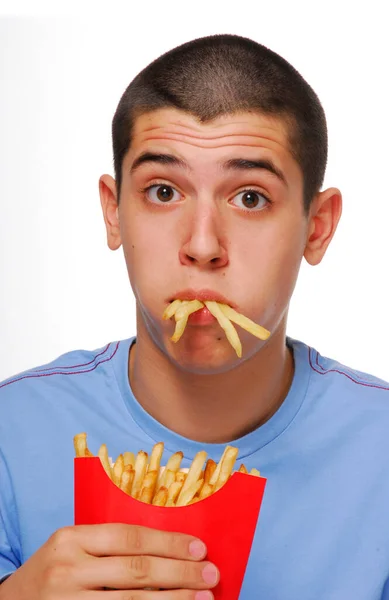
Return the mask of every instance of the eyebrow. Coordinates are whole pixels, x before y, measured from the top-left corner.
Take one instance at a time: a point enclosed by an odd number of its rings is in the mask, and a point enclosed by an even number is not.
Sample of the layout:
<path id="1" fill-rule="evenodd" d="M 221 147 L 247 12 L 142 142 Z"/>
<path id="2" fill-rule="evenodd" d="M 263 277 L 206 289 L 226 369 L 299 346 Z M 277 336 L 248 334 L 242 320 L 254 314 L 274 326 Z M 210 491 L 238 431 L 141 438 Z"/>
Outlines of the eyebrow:
<path id="1" fill-rule="evenodd" d="M 273 161 L 266 159 L 262 159 L 256 160 L 240 158 L 235 158 L 229 160 L 222 164 L 223 170 L 234 170 L 238 171 L 253 170 L 265 170 L 276 176 L 283 184 L 287 186 L 287 181 L 282 171 L 276 167 Z M 130 170 L 132 175 L 141 165 L 153 163 L 178 167 L 182 169 L 190 170 L 189 165 L 183 160 L 171 154 L 146 152 L 142 152 L 134 161 Z"/>
<path id="2" fill-rule="evenodd" d="M 186 162 L 180 159 L 173 155 L 160 153 L 143 152 L 134 161 L 129 172 L 134 173 L 141 165 L 149 163 L 156 163 L 166 165 L 174 166 L 182 168 L 187 169 L 189 168 Z"/>
<path id="3" fill-rule="evenodd" d="M 276 176 L 280 180 L 287 186 L 287 181 L 285 176 L 281 170 L 276 167 L 272 160 L 265 159 L 255 160 L 239 158 L 235 158 L 237 159 L 232 159 L 223 164 L 223 169 L 230 170 L 266 170 Z"/>

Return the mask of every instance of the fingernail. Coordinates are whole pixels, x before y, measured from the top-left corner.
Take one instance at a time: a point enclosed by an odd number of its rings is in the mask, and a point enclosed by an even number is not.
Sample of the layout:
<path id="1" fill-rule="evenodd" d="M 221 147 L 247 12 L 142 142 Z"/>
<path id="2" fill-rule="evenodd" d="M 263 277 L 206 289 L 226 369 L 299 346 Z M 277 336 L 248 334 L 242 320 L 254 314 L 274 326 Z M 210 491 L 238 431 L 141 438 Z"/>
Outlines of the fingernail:
<path id="1" fill-rule="evenodd" d="M 203 579 L 207 584 L 214 585 L 218 580 L 218 572 L 216 568 L 213 564 L 210 563 L 203 569 L 202 574 Z"/>
<path id="2" fill-rule="evenodd" d="M 192 556 L 196 558 L 201 558 L 205 556 L 206 552 L 206 547 L 204 543 L 199 540 L 195 540 L 190 543 L 189 547 L 189 551 Z"/>
<path id="3" fill-rule="evenodd" d="M 195 600 L 212 600 L 213 596 L 210 591 L 200 591 L 195 594 Z"/>

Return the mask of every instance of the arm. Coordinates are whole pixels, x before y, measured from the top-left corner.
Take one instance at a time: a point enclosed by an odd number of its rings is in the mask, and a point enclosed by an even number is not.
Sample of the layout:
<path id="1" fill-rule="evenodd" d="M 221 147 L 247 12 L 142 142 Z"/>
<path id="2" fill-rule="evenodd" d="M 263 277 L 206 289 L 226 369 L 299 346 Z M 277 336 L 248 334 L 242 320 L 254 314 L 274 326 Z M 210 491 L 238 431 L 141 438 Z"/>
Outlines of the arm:
<path id="1" fill-rule="evenodd" d="M 381 599 L 382 600 L 389 600 L 389 576 L 385 583 L 382 594 Z"/>
<path id="2" fill-rule="evenodd" d="M 0 451 L 0 582 L 13 573 L 20 565 L 20 543 L 16 513 L 16 504 L 11 483 L 11 480 L 7 466 L 1 450 Z"/>

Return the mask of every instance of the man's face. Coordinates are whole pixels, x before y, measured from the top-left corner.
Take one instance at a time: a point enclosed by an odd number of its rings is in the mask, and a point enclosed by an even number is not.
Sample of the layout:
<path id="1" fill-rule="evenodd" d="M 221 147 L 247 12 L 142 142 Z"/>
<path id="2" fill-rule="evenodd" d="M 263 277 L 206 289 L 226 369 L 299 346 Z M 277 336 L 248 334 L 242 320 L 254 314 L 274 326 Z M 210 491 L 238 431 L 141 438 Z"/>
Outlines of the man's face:
<path id="1" fill-rule="evenodd" d="M 121 240 L 130 279 L 138 306 L 138 329 L 145 332 L 170 359 L 186 371 L 213 373 L 228 370 L 257 352 L 263 345 L 272 343 L 272 336 L 266 343 L 238 328 L 243 347 L 243 358 L 238 360 L 217 321 L 205 313 L 190 319 L 183 336 L 176 345 L 170 341 L 175 321 L 162 321 L 162 314 L 168 303 L 177 298 L 193 296 L 218 300 L 219 296 L 237 310 L 275 334 L 283 326 L 307 240 L 308 222 L 303 210 L 303 180 L 300 168 L 291 155 L 286 127 L 281 120 L 253 113 L 245 113 L 221 117 L 203 125 L 194 117 L 175 109 L 164 109 L 140 116 L 136 121 L 131 146 L 124 160 L 119 210 Z"/>

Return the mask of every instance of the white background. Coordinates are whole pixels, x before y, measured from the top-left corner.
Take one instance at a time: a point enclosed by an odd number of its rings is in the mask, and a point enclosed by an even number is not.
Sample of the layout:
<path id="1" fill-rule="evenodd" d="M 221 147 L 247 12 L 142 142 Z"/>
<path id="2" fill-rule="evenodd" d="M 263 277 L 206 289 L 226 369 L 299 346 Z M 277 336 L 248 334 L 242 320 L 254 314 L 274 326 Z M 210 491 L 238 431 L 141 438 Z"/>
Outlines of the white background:
<path id="1" fill-rule="evenodd" d="M 386 343 L 389 331 L 387 312 L 389 297 L 387 281 L 389 196 L 387 179 L 389 162 L 388 71 L 389 41 L 386 30 L 385 2 L 261 2 L 177 2 L 111 3 L 110 14 L 96 4 L 88 11 L 85 5 L 68 2 L 62 11 L 56 3 L 39 3 L 27 13 L 25 4 L 13 0 L 12 6 L 0 5 L 0 107 L 0 379 L 48 361 L 69 350 L 82 347 L 92 349 L 135 333 L 134 303 L 121 253 L 108 251 L 98 197 L 98 175 L 112 171 L 110 130 L 112 117 L 122 92 L 138 71 L 163 52 L 190 39 L 214 33 L 230 32 L 248 36 L 270 47 L 291 62 L 317 91 L 327 113 L 330 142 L 326 186 L 337 185 L 344 195 L 344 212 L 339 230 L 322 264 L 314 268 L 303 265 L 290 313 L 289 333 L 348 365 L 389 379 Z"/>

